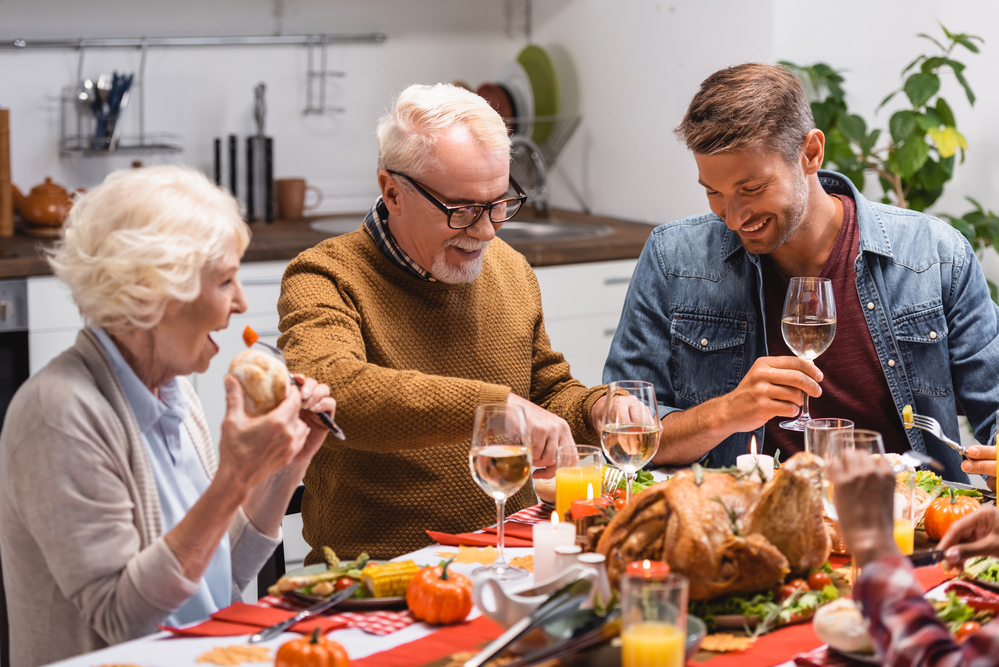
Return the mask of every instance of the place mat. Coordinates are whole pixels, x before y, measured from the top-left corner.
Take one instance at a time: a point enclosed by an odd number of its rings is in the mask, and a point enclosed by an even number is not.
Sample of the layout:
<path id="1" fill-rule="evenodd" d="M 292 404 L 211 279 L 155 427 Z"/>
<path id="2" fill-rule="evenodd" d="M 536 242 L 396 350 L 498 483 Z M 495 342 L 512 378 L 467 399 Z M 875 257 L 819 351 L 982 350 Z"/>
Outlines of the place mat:
<path id="1" fill-rule="evenodd" d="M 412 624 L 417 621 L 408 610 L 394 611 L 380 610 L 365 612 L 346 612 L 330 615 L 329 620 L 341 623 L 341 627 L 361 630 L 368 634 L 382 636 L 393 633 Z M 311 604 L 298 599 L 275 596 L 265 596 L 257 603 L 278 609 L 286 609 L 297 612 Z"/>
<path id="2" fill-rule="evenodd" d="M 483 616 L 479 616 L 473 620 L 441 628 L 432 634 L 409 643 L 356 660 L 351 660 L 351 667 L 428 667 L 432 665 L 443 664 L 443 659 L 456 652 L 480 649 L 502 634 L 503 630 L 498 624 Z"/>
<path id="3" fill-rule="evenodd" d="M 461 545 L 472 546 L 497 546 L 498 538 L 497 534 L 483 533 L 465 533 L 454 535 L 427 530 L 426 533 L 439 544 L 447 546 L 457 546 Z M 505 534 L 504 541 L 504 547 L 532 547 L 534 542 Z"/>

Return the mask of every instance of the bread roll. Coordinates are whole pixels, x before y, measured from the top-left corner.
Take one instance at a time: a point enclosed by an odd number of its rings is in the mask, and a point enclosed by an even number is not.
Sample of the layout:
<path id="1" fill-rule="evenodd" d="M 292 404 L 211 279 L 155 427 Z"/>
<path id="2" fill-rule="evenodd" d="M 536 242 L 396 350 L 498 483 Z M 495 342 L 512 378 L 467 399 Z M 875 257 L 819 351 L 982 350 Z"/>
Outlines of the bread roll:
<path id="1" fill-rule="evenodd" d="M 840 651 L 856 653 L 873 653 L 874 649 L 871 637 L 867 630 L 868 624 L 857 605 L 849 598 L 841 598 L 821 607 L 816 612 L 813 619 L 813 627 L 817 636 L 832 648 Z"/>
<path id="2" fill-rule="evenodd" d="M 243 388 L 245 409 L 246 413 L 252 416 L 264 415 L 281 403 L 287 395 L 290 374 L 284 364 L 272 355 L 253 349 L 247 349 L 236 355 L 229 368 L 229 373 L 239 380 Z"/>
<path id="3" fill-rule="evenodd" d="M 535 491 L 540 500 L 552 504 L 556 502 L 556 482 L 555 477 L 547 479 L 533 479 Z"/>

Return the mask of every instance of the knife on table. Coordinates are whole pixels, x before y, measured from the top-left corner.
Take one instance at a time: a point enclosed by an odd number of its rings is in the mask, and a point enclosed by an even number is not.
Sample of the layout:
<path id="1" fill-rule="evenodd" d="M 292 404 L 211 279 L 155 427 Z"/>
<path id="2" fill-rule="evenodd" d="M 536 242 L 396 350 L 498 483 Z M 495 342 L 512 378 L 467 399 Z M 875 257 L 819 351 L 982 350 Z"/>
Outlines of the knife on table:
<path id="1" fill-rule="evenodd" d="M 917 550 L 907 556 L 914 567 L 920 567 L 937 563 L 945 560 L 945 551 L 940 549 L 925 549 Z"/>
<path id="2" fill-rule="evenodd" d="M 248 643 L 253 644 L 268 640 L 283 632 L 296 623 L 310 616 L 318 615 L 342 601 L 350 597 L 359 588 L 359 583 L 354 583 L 353 585 L 336 593 L 330 598 L 320 602 L 302 611 L 293 617 L 264 629 L 250 637 Z"/>

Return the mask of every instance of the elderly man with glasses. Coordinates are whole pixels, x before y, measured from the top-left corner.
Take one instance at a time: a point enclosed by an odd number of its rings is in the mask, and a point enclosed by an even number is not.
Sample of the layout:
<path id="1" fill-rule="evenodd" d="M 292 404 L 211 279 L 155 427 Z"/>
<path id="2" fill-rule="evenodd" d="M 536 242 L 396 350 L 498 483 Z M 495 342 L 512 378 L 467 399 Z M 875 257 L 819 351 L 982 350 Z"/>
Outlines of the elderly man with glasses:
<path id="1" fill-rule="evenodd" d="M 324 242 L 294 259 L 285 273 L 279 305 L 281 337 L 279 341 L 291 368 L 329 384 L 338 402 L 337 418 L 347 435 L 345 443 L 329 438 L 307 472 L 303 502 L 304 536 L 313 549 L 306 562 L 321 562 L 320 547 L 331 546 L 340 556 L 353 557 L 364 551 L 375 558 L 389 558 L 433 543 L 426 530 L 454 533 L 477 529 L 495 520 L 494 502 L 477 487 L 469 474 L 469 444 L 475 407 L 486 402 L 524 408 L 535 466 L 546 468 L 535 475 L 551 477 L 558 445 L 598 441 L 593 415 L 602 414 L 604 387 L 588 389 L 573 379 L 562 355 L 552 350 L 545 331 L 538 283 L 525 258 L 496 237 L 498 228 L 517 213 L 527 196 L 510 175 L 510 140 L 501 117 L 479 96 L 449 85 L 413 85 L 403 91 L 378 125 L 379 156 L 378 177 L 381 195 L 357 231 Z M 511 513 L 536 502 L 534 488 L 529 484 L 506 502 Z"/>

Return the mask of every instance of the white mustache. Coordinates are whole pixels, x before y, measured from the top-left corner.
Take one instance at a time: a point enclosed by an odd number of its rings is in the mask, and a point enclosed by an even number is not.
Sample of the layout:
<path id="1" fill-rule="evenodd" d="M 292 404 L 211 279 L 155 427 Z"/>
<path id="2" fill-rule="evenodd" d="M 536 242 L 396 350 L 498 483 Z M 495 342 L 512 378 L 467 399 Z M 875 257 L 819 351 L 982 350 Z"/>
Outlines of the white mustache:
<path id="1" fill-rule="evenodd" d="M 476 241 L 470 240 L 466 241 L 462 239 L 452 238 L 445 241 L 443 247 L 445 248 L 454 246 L 467 252 L 473 252 L 487 247 L 491 241 Z"/>

